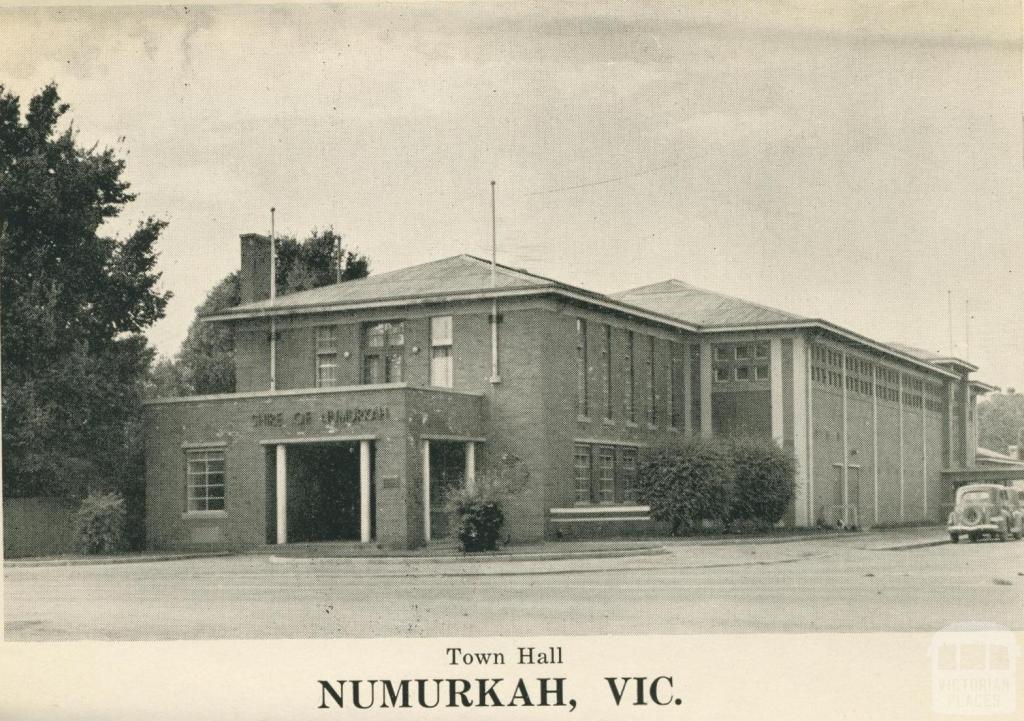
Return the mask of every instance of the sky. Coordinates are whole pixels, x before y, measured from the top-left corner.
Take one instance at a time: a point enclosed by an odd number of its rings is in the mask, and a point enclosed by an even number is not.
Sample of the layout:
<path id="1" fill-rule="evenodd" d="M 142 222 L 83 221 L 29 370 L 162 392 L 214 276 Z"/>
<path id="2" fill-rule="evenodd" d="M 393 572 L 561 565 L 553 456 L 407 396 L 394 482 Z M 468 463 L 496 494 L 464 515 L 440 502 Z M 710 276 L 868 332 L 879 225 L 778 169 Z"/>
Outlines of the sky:
<path id="1" fill-rule="evenodd" d="M 1020 2 L 877 2 L 840 3 L 458 3 L 60 8 L 43 6 L 0 9 L 0 83 L 26 101 L 47 82 L 56 80 L 82 144 L 114 147 L 127 162 L 126 177 L 139 197 L 107 231 L 124 234 L 149 215 L 170 222 L 158 244 L 162 286 L 175 295 L 148 337 L 162 354 L 174 355 L 208 290 L 239 265 L 239 233 L 269 231 L 271 205 L 277 208 L 277 231 L 298 236 L 332 225 L 381 272 L 459 253 L 490 254 L 490 180 L 497 181 L 498 261 L 605 293 L 671 278 L 835 323 L 871 337 L 969 357 L 987 382 L 1024 389 L 1024 197 Z"/>

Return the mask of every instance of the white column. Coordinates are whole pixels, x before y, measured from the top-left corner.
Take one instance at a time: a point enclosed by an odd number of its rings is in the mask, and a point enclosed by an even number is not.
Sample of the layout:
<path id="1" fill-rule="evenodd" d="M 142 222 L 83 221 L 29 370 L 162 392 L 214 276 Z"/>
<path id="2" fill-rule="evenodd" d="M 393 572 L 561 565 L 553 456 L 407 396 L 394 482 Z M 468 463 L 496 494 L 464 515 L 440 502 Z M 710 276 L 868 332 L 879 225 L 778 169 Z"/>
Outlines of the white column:
<path id="1" fill-rule="evenodd" d="M 430 440 L 423 440 L 422 467 L 423 489 L 423 507 L 424 539 L 428 543 L 431 539 L 431 508 L 430 485 Z"/>
<path id="2" fill-rule="evenodd" d="M 923 493 L 923 506 L 924 518 L 927 519 L 928 515 L 928 460 L 927 437 L 927 395 L 926 386 L 922 382 L 921 401 L 922 427 L 922 471 Z"/>
<path id="3" fill-rule="evenodd" d="M 780 447 L 784 447 L 784 412 L 782 357 L 782 343 L 781 338 L 770 338 L 770 420 L 772 437 Z"/>
<path id="4" fill-rule="evenodd" d="M 876 526 L 879 522 L 879 487 L 878 420 L 878 399 L 877 376 L 877 363 L 872 363 L 872 403 L 873 423 L 872 427 L 873 431 L 873 518 Z"/>
<path id="5" fill-rule="evenodd" d="M 275 448 L 276 462 L 276 516 L 277 544 L 287 544 L 287 477 L 286 444 L 277 444 Z"/>
<path id="6" fill-rule="evenodd" d="M 713 437 L 712 420 L 712 347 L 710 341 L 702 341 L 700 345 L 700 392 L 701 396 L 700 413 L 700 437 L 709 438 Z"/>
<path id="7" fill-rule="evenodd" d="M 371 481 L 370 470 L 370 440 L 361 440 L 359 448 L 360 486 L 360 538 L 362 543 L 369 543 L 371 539 L 371 508 L 370 485 Z"/>
<path id="8" fill-rule="evenodd" d="M 808 374 L 807 351 L 804 336 L 798 335 L 793 340 L 793 427 L 794 453 L 797 463 L 795 482 L 794 509 L 795 513 L 794 522 L 797 527 L 809 526 L 808 488 L 809 470 L 809 456 L 807 442 L 807 396 L 809 384 Z"/>
<path id="9" fill-rule="evenodd" d="M 843 514 L 843 520 L 844 526 L 848 526 L 850 522 L 849 515 L 849 457 L 848 424 L 848 401 L 847 378 L 847 357 L 844 350 L 841 354 L 842 370 L 842 450 L 843 456 L 842 477 L 843 489 L 842 496 L 844 509 Z"/>
<path id="10" fill-rule="evenodd" d="M 905 516 L 904 509 L 905 483 L 904 460 L 904 422 L 903 375 L 901 371 L 898 375 L 898 393 L 899 415 L 899 517 L 902 522 Z"/>
<path id="11" fill-rule="evenodd" d="M 807 446 L 807 477 L 808 499 L 808 522 L 810 526 L 816 524 L 817 516 L 815 506 L 815 483 L 814 428 L 814 393 L 815 385 L 811 376 L 811 371 L 814 361 L 811 343 L 807 343 L 805 347 L 805 359 L 807 375 L 806 402 Z"/>
<path id="12" fill-rule="evenodd" d="M 474 491 L 475 485 L 476 466 L 475 459 L 475 441 L 467 441 L 465 449 L 465 481 L 466 489 L 470 491 Z"/>

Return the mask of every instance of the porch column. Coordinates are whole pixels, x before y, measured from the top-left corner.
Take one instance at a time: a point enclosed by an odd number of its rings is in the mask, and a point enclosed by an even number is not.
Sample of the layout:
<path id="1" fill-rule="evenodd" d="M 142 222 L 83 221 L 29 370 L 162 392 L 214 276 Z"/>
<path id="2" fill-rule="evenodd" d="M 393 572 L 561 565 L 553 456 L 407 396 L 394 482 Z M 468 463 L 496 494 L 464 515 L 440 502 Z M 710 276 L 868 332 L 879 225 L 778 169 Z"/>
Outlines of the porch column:
<path id="1" fill-rule="evenodd" d="M 712 385 L 713 381 L 712 348 L 711 342 L 703 339 L 700 344 L 700 363 L 699 368 L 701 401 L 700 402 L 700 438 L 713 438 L 714 432 L 712 425 Z"/>
<path id="2" fill-rule="evenodd" d="M 360 474 L 360 539 L 362 543 L 369 543 L 371 539 L 371 526 L 370 473 L 370 440 L 360 440 L 359 452 Z"/>
<path id="3" fill-rule="evenodd" d="M 467 491 L 473 491 L 475 487 L 475 472 L 476 468 L 475 459 L 475 442 L 471 441 L 467 441 L 465 451 L 465 483 Z"/>
<path id="4" fill-rule="evenodd" d="M 277 535 L 276 540 L 278 544 L 287 544 L 287 477 L 286 444 L 277 444 L 275 447 L 276 463 L 276 528 Z"/>
<path id="5" fill-rule="evenodd" d="M 430 542 L 431 538 L 431 508 L 430 485 L 430 440 L 423 440 L 422 467 L 423 489 L 423 508 L 424 542 Z"/>
<path id="6" fill-rule="evenodd" d="M 780 337 L 772 337 L 769 342 L 770 376 L 770 426 L 772 438 L 779 447 L 784 447 L 784 415 L 782 341 Z"/>

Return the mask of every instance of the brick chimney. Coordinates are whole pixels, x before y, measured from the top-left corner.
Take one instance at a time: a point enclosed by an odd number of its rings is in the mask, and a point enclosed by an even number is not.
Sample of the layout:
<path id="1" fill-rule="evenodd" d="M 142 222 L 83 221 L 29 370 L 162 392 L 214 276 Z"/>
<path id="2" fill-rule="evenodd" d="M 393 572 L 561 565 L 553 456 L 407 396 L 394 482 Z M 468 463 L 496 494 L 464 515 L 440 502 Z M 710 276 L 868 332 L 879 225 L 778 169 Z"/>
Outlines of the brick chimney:
<path id="1" fill-rule="evenodd" d="M 240 234 L 241 248 L 241 263 L 239 280 L 240 302 L 245 303 L 269 299 L 270 295 L 270 281 L 271 249 L 269 237 L 254 233 Z"/>

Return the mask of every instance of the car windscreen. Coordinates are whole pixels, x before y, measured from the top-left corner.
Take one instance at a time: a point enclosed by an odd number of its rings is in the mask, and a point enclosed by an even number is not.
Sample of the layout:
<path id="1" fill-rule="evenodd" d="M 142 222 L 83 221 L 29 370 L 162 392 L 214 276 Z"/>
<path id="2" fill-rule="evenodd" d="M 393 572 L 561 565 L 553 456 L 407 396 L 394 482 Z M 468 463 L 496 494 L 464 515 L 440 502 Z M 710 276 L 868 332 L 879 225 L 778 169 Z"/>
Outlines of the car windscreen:
<path id="1" fill-rule="evenodd" d="M 990 491 L 984 490 L 965 491 L 960 497 L 960 501 L 963 503 L 986 503 L 990 501 L 991 495 Z"/>

